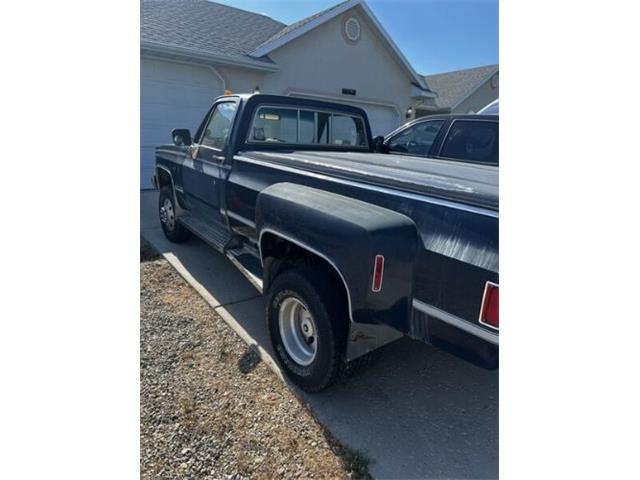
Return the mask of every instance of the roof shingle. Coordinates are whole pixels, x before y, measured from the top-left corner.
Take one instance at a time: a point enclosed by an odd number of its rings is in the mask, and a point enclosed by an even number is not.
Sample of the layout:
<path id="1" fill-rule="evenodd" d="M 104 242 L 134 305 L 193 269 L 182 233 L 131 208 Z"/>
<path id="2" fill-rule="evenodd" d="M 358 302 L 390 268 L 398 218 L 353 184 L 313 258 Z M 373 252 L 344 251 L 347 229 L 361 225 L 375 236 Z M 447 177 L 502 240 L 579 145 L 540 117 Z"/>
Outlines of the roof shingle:
<path id="1" fill-rule="evenodd" d="M 272 36 L 287 26 L 266 16 L 205 0 L 141 0 L 140 21 L 141 41 L 157 42 L 167 45 L 203 50 L 208 52 L 246 59 L 249 53 Z"/>
<path id="2" fill-rule="evenodd" d="M 489 75 L 498 70 L 499 66 L 496 64 L 461 70 L 425 76 L 424 77 L 430 89 L 437 93 L 436 103 L 441 108 L 446 109 L 454 107 L 467 96 L 482 82 L 488 79 Z"/>

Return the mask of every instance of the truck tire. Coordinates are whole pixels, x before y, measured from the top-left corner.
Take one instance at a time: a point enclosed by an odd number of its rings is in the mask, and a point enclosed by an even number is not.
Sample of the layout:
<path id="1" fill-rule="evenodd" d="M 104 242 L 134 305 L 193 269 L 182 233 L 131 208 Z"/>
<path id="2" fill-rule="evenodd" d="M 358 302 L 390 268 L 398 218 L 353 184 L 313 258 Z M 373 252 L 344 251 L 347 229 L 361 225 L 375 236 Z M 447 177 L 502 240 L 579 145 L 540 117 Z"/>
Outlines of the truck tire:
<path id="1" fill-rule="evenodd" d="M 317 392 L 327 388 L 338 379 L 343 369 L 349 322 L 347 306 L 342 293 L 333 286 L 327 275 L 308 268 L 288 270 L 277 276 L 269 290 L 266 305 L 266 314 L 270 339 L 280 365 L 289 379 L 295 384 L 307 392 Z"/>
<path id="2" fill-rule="evenodd" d="M 161 226 L 165 236 L 169 240 L 174 243 L 181 243 L 187 240 L 190 236 L 190 232 L 176 220 L 176 206 L 172 188 L 169 186 L 165 186 L 161 188 L 159 198 L 159 214 Z"/>

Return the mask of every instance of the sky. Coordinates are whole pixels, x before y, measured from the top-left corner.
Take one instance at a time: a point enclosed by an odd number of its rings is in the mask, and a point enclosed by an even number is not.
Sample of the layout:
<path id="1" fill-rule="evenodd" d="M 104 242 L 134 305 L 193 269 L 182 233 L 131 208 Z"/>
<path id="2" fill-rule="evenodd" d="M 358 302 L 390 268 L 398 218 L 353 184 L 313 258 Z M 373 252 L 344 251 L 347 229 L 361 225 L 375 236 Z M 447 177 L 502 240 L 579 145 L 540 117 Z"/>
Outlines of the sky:
<path id="1" fill-rule="evenodd" d="M 425 75 L 491 64 L 499 64 L 498 49 L 498 0 L 366 0 L 369 7 L 418 73 Z M 340 0 L 213 0 L 228 5 L 266 15 L 276 20 L 289 24 L 337 4 Z"/>

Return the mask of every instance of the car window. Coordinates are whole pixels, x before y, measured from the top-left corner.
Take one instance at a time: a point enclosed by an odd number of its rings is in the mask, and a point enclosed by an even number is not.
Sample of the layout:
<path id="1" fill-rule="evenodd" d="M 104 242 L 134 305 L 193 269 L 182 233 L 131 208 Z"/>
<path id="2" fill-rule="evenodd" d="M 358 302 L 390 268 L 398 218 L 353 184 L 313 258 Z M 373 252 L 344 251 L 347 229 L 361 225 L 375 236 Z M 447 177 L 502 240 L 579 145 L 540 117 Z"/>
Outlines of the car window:
<path id="1" fill-rule="evenodd" d="M 364 119 L 359 116 L 321 111 L 306 110 L 289 107 L 277 107 L 263 106 L 258 108 L 248 134 L 248 143 L 279 143 L 309 145 L 314 144 L 367 147 L 367 136 Z"/>
<path id="2" fill-rule="evenodd" d="M 297 110 L 292 109 L 274 108 L 269 108 L 265 107 L 260 109 L 255 119 L 253 126 L 253 134 L 252 139 L 258 141 L 265 142 L 296 143 L 298 134 L 297 130 L 298 126 L 297 114 Z"/>
<path id="3" fill-rule="evenodd" d="M 234 116 L 237 108 L 237 104 L 233 102 L 225 102 L 217 105 L 213 113 L 205 130 L 200 144 L 206 146 L 222 150 L 226 146 L 232 125 Z"/>
<path id="4" fill-rule="evenodd" d="M 418 123 L 408 128 L 391 139 L 388 145 L 391 152 L 395 152 L 406 153 L 416 155 L 428 155 L 432 145 L 440 129 L 444 123 L 444 120 L 433 120 Z"/>
<path id="5" fill-rule="evenodd" d="M 455 120 L 446 137 L 440 155 L 441 157 L 457 159 L 474 162 L 498 164 L 499 156 L 499 122 L 489 121 L 459 120 Z"/>
<path id="6" fill-rule="evenodd" d="M 477 113 L 482 114 L 493 114 L 498 115 L 499 113 L 499 102 L 495 101 L 482 109 Z"/>
<path id="7" fill-rule="evenodd" d="M 364 125 L 362 119 L 350 116 L 333 114 L 332 119 L 331 132 L 332 144 L 349 146 L 353 145 L 358 146 L 362 146 L 366 145 L 366 140 Z"/>

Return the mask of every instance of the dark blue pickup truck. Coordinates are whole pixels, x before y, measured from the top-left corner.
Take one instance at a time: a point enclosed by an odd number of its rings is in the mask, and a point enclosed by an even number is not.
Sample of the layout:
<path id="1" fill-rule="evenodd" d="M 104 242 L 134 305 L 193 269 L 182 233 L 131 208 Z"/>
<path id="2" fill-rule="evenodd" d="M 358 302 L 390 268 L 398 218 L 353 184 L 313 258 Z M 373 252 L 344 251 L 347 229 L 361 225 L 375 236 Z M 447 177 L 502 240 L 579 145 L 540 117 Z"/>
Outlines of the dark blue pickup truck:
<path id="1" fill-rule="evenodd" d="M 366 113 L 360 108 L 306 99 L 268 95 L 233 95 L 218 97 L 195 134 L 179 129 L 173 130 L 173 144 L 157 147 L 155 185 L 160 189 L 159 213 L 164 234 L 173 242 L 184 242 L 193 233 L 226 255 L 266 297 L 266 318 L 273 347 L 280 365 L 291 380 L 307 391 L 320 391 L 334 382 L 350 365 L 370 356 L 372 351 L 404 335 L 441 347 L 486 368 L 498 368 L 498 167 L 384 152 L 382 138 L 372 139 Z"/>

